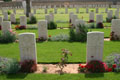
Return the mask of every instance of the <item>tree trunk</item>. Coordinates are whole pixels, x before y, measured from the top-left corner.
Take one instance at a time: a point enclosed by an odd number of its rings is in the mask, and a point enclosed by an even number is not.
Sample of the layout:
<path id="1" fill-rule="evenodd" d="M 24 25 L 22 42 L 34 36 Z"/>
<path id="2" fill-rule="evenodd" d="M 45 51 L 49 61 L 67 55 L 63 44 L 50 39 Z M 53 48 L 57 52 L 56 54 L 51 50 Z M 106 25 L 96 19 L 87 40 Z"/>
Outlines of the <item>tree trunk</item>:
<path id="1" fill-rule="evenodd" d="M 26 16 L 29 17 L 29 13 L 31 13 L 31 1 L 30 0 L 26 0 Z"/>

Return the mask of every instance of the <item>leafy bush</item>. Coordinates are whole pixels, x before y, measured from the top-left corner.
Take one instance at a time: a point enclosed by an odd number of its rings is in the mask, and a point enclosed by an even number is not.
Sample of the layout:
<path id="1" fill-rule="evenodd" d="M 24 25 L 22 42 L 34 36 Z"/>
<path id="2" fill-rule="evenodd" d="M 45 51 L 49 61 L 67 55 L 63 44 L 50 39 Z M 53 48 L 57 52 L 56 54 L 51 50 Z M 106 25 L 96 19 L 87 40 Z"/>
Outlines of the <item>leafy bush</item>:
<path id="1" fill-rule="evenodd" d="M 117 34 L 116 36 L 115 34 L 116 33 L 112 31 L 110 34 L 110 39 L 111 41 L 115 41 L 120 40 Z"/>
<path id="2" fill-rule="evenodd" d="M 89 20 L 88 23 L 93 23 L 95 21 L 93 20 Z"/>
<path id="3" fill-rule="evenodd" d="M 69 40 L 72 41 L 76 41 L 80 42 L 78 41 L 83 42 L 87 41 L 87 34 L 88 30 L 86 26 L 84 25 L 80 25 L 80 23 L 77 27 L 79 28 L 79 33 L 75 33 L 74 29 L 70 29 L 69 36 L 70 34 L 70 36 Z"/>
<path id="4" fill-rule="evenodd" d="M 16 25 L 15 28 L 17 30 L 21 30 L 26 29 L 26 26 L 22 26 Z"/>
<path id="5" fill-rule="evenodd" d="M 2 1 L 7 2 L 11 1 L 13 0 L 4 0 Z"/>
<path id="6" fill-rule="evenodd" d="M 87 71 L 94 73 L 105 72 L 106 71 L 105 67 L 105 63 L 102 62 L 97 60 L 93 60 L 89 62 L 86 64 L 86 67 Z"/>
<path id="7" fill-rule="evenodd" d="M 102 24 L 101 22 L 96 24 L 96 28 L 104 28 L 103 22 Z"/>
<path id="8" fill-rule="evenodd" d="M 37 63 L 33 60 L 26 60 L 20 63 L 21 65 L 21 70 L 19 71 L 30 73 L 35 72 L 37 69 Z"/>
<path id="9" fill-rule="evenodd" d="M 120 72 L 120 54 L 114 53 L 116 54 L 112 54 L 106 57 L 105 61 L 109 68 L 113 70 L 111 71 Z"/>
<path id="10" fill-rule="evenodd" d="M 114 16 L 111 18 L 106 18 L 106 22 L 111 22 L 113 18 L 114 19 L 116 19 L 118 18 Z"/>
<path id="11" fill-rule="evenodd" d="M 35 16 L 32 16 L 28 23 L 29 24 L 36 24 L 37 22 L 37 20 Z"/>
<path id="12" fill-rule="evenodd" d="M 89 28 L 96 28 L 94 23 L 91 23 L 89 26 Z"/>
<path id="13" fill-rule="evenodd" d="M 15 59 L 4 58 L 0 57 L 0 73 L 11 74 L 17 73 L 20 69 L 20 65 L 18 61 Z"/>
<path id="14" fill-rule="evenodd" d="M 86 72 L 86 64 L 79 64 L 78 71 L 79 72 Z"/>
<path id="15" fill-rule="evenodd" d="M 69 40 L 69 36 L 64 34 L 59 34 L 55 36 L 52 36 L 54 37 L 49 36 L 48 40 L 53 41 L 68 41 Z"/>
<path id="16" fill-rule="evenodd" d="M 15 32 L 14 32 L 10 30 L 11 31 L 7 31 L 3 34 L 5 35 L 0 35 L 0 43 L 10 43 L 15 42 L 16 38 L 16 36 Z"/>
<path id="17" fill-rule="evenodd" d="M 48 29 L 56 29 L 57 28 L 57 24 L 55 22 L 51 21 L 52 22 L 48 23 Z"/>
<path id="18" fill-rule="evenodd" d="M 12 14 L 10 13 L 12 12 L 8 11 L 8 15 Z"/>

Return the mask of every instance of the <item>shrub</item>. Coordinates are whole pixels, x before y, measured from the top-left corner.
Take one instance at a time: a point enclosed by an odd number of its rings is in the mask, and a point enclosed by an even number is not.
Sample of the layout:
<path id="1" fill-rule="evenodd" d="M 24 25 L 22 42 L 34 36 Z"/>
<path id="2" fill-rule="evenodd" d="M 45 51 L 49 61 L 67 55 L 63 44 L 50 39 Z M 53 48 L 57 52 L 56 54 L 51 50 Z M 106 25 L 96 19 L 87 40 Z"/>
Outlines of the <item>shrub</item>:
<path id="1" fill-rule="evenodd" d="M 86 64 L 79 64 L 78 71 L 79 72 L 86 72 Z"/>
<path id="2" fill-rule="evenodd" d="M 89 62 L 86 64 L 86 67 L 87 71 L 94 73 L 105 72 L 106 71 L 105 67 L 105 63 L 102 62 L 97 60 L 93 60 Z"/>
<path id="3" fill-rule="evenodd" d="M 0 73 L 11 74 L 17 73 L 20 69 L 20 65 L 18 61 L 15 59 L 4 58 L 0 57 Z"/>
<path id="4" fill-rule="evenodd" d="M 2 27 L 1 26 L 0 24 L 0 31 Z"/>
<path id="5" fill-rule="evenodd" d="M 99 22 L 101 23 L 97 23 L 96 25 L 96 28 L 104 28 L 103 23 Z"/>
<path id="6" fill-rule="evenodd" d="M 96 28 L 94 23 L 91 23 L 89 26 L 89 28 Z"/>
<path id="7" fill-rule="evenodd" d="M 52 36 L 54 37 L 49 36 L 48 40 L 53 41 L 68 41 L 69 40 L 69 36 L 64 34 L 59 34 L 55 36 Z"/>
<path id="8" fill-rule="evenodd" d="M 12 14 L 10 13 L 12 12 L 8 11 L 8 15 Z"/>
<path id="9" fill-rule="evenodd" d="M 48 29 L 56 29 L 57 28 L 57 24 L 55 22 L 51 21 L 52 22 L 48 23 Z"/>
<path id="10" fill-rule="evenodd" d="M 116 33 L 112 31 L 110 34 L 110 39 L 111 41 L 120 40 L 118 36 L 114 34 Z"/>
<path id="11" fill-rule="evenodd" d="M 26 26 L 22 26 L 16 25 L 15 28 L 17 30 L 21 30 L 26 29 Z"/>
<path id="12" fill-rule="evenodd" d="M 93 23 L 95 21 L 93 20 L 89 20 L 88 23 Z"/>
<path id="13" fill-rule="evenodd" d="M 36 24 L 37 22 L 37 20 L 35 16 L 32 16 L 28 23 L 31 24 Z"/>
<path id="14" fill-rule="evenodd" d="M 30 73 L 35 72 L 37 69 L 37 63 L 33 60 L 26 60 L 20 63 L 21 65 L 21 70 L 19 71 Z"/>
<path id="15" fill-rule="evenodd" d="M 68 50 L 66 49 L 62 49 L 62 53 L 61 54 L 62 56 L 60 64 L 59 62 L 57 66 L 60 68 L 60 74 L 64 73 L 63 72 L 64 67 L 67 66 L 66 64 L 68 61 L 69 56 L 67 55 L 71 55 L 72 57 L 72 53 Z"/>
<path id="16" fill-rule="evenodd" d="M 15 32 L 14 32 L 10 30 L 11 31 L 7 31 L 3 34 L 5 35 L 0 35 L 0 43 L 10 43 L 15 42 L 16 38 L 16 36 Z"/>
<path id="17" fill-rule="evenodd" d="M 115 53 L 113 54 L 112 54 L 106 57 L 105 61 L 108 66 L 108 69 L 109 67 L 112 71 L 119 72 L 120 72 L 120 54 Z"/>
<path id="18" fill-rule="evenodd" d="M 118 18 L 114 16 L 111 18 L 106 18 L 106 22 L 111 22 L 113 18 L 114 19 L 116 19 Z"/>
<path id="19" fill-rule="evenodd" d="M 84 25 L 80 25 L 80 23 L 77 27 L 79 28 L 79 33 L 75 33 L 74 30 L 75 29 L 70 29 L 70 30 L 69 34 L 70 36 L 69 40 L 72 41 L 76 41 L 80 42 L 78 41 L 83 42 L 87 41 L 87 34 L 88 30 L 86 26 Z"/>

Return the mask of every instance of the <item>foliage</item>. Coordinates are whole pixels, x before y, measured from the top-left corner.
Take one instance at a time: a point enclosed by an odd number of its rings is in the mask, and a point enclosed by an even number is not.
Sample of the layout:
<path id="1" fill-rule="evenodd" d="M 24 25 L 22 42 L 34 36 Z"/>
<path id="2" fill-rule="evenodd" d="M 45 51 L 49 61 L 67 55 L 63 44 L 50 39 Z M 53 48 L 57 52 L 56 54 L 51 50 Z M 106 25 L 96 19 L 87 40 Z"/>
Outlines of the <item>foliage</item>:
<path id="1" fill-rule="evenodd" d="M 35 16 L 32 16 L 30 20 L 29 19 L 28 24 L 36 24 L 37 22 L 37 20 Z"/>
<path id="2" fill-rule="evenodd" d="M 94 28 L 92 29 L 96 28 L 94 23 L 91 23 L 89 26 L 89 28 Z"/>
<path id="3" fill-rule="evenodd" d="M 52 21 L 48 23 L 48 29 L 56 29 L 57 28 L 57 24 L 54 22 Z"/>
<path id="4" fill-rule="evenodd" d="M 118 36 L 119 35 L 115 35 L 115 32 L 112 31 L 110 34 L 110 39 L 111 41 L 120 40 Z"/>
<path id="5" fill-rule="evenodd" d="M 12 14 L 10 13 L 12 12 L 8 11 L 8 15 Z"/>
<path id="6" fill-rule="evenodd" d="M 120 54 L 115 53 L 113 54 L 112 54 L 108 56 L 107 56 L 105 61 L 108 66 L 108 67 L 112 69 L 112 71 L 119 72 L 120 72 Z"/>
<path id="7" fill-rule="evenodd" d="M 114 16 L 111 18 L 106 18 L 106 22 L 111 22 L 113 18 L 114 19 L 118 19 L 116 18 L 118 17 Z"/>
<path id="8" fill-rule="evenodd" d="M 42 72 L 45 73 L 47 72 L 47 67 L 44 66 Z"/>
<path id="9" fill-rule="evenodd" d="M 33 60 L 25 60 L 19 64 L 21 64 L 21 70 L 19 71 L 30 73 L 35 72 L 37 69 L 37 63 Z"/>
<path id="10" fill-rule="evenodd" d="M 79 72 L 86 72 L 86 64 L 79 64 L 78 71 Z"/>
<path id="11" fill-rule="evenodd" d="M 47 40 L 43 38 L 45 37 L 40 37 L 35 40 L 38 42 L 46 41 Z"/>
<path id="12" fill-rule="evenodd" d="M 87 71 L 94 73 L 105 72 L 106 70 L 104 65 L 106 64 L 102 62 L 97 60 L 93 60 L 89 62 L 86 64 L 86 67 Z"/>
<path id="13" fill-rule="evenodd" d="M 65 64 L 68 62 L 68 55 L 71 55 L 72 57 L 72 53 L 68 50 L 66 49 L 62 49 L 62 54 L 61 52 L 62 56 L 61 61 L 62 62 L 58 63 L 58 67 L 60 68 L 60 72 L 62 75 L 64 67 L 68 65 Z"/>
<path id="14" fill-rule="evenodd" d="M 86 26 L 84 25 L 80 25 L 80 23 L 77 27 L 79 28 L 79 32 L 76 32 L 75 34 L 74 29 L 70 29 L 69 36 L 70 34 L 70 41 L 75 41 L 80 42 L 78 41 L 82 42 L 86 42 L 87 38 L 87 34 L 88 30 Z"/>
<path id="15" fill-rule="evenodd" d="M 16 38 L 16 33 L 11 30 L 10 31 L 6 31 L 4 34 L 0 35 L 0 43 L 10 43 L 15 42 Z"/>
<path id="16" fill-rule="evenodd" d="M 103 22 L 102 24 L 101 22 L 96 24 L 96 28 L 104 28 Z"/>
<path id="17" fill-rule="evenodd" d="M 22 26 L 16 25 L 15 28 L 17 30 L 21 30 L 26 29 L 26 26 Z"/>
<path id="18" fill-rule="evenodd" d="M 0 57 L 0 73 L 11 74 L 17 73 L 20 69 L 20 67 L 19 62 L 15 59 L 4 58 Z"/>
<path id="19" fill-rule="evenodd" d="M 13 0 L 4 0 L 2 1 L 7 2 L 11 1 Z"/>
<path id="20" fill-rule="evenodd" d="M 0 26 L 0 31 L 1 29 L 1 24 Z"/>
<path id="21" fill-rule="evenodd" d="M 89 20 L 88 23 L 93 23 L 95 21 L 93 20 Z"/>
<path id="22" fill-rule="evenodd" d="M 69 36 L 65 34 L 59 34 L 55 36 L 52 36 L 51 38 L 50 34 L 48 40 L 53 41 L 68 41 L 69 40 Z"/>

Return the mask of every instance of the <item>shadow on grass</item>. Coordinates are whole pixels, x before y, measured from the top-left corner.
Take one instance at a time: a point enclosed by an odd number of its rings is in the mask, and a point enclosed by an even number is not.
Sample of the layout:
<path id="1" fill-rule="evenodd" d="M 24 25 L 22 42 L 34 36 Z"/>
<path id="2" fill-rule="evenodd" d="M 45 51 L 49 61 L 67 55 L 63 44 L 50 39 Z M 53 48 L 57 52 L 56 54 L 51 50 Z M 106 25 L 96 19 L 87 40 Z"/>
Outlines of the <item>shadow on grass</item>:
<path id="1" fill-rule="evenodd" d="M 19 74 L 10 74 L 6 75 L 7 77 L 7 79 L 13 79 L 11 80 L 15 79 L 13 80 L 19 79 L 23 79 L 29 74 L 23 73 Z"/>
<path id="2" fill-rule="evenodd" d="M 88 73 L 90 74 L 85 74 L 85 78 L 99 78 L 104 77 L 104 73 L 90 73 L 92 74 Z"/>

